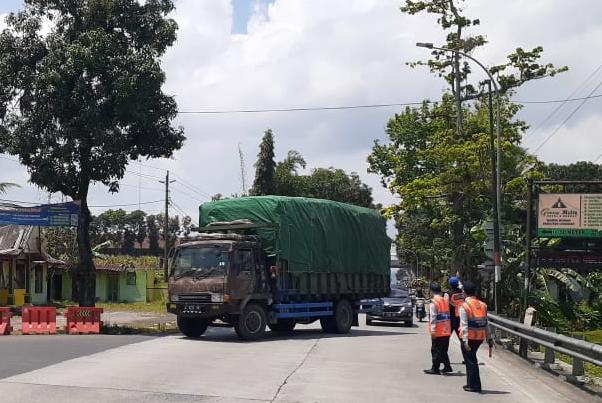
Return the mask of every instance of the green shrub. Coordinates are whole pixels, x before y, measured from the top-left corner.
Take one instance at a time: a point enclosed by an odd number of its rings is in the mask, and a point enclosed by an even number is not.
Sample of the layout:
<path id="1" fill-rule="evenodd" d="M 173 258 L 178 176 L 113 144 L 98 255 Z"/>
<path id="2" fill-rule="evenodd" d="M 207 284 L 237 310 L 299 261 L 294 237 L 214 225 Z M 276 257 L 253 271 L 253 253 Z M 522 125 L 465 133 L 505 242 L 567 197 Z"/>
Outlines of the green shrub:
<path id="1" fill-rule="evenodd" d="M 572 330 L 581 331 L 594 330 L 602 328 L 602 316 L 601 312 L 594 307 L 590 306 L 584 302 L 582 302 L 573 306 L 572 312 L 574 319 L 573 323 L 574 329 Z"/>

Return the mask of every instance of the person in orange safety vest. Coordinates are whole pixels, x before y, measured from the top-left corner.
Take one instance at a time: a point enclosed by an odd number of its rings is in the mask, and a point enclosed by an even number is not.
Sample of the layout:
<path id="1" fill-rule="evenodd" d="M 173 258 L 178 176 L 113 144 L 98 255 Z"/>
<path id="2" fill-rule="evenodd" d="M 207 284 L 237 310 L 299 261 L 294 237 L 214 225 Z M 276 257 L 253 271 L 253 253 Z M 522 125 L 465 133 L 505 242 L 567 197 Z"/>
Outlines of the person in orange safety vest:
<path id="1" fill-rule="evenodd" d="M 427 374 L 436 374 L 453 372 L 448 355 L 449 341 L 451 333 L 451 326 L 449 302 L 441 295 L 441 288 L 438 283 L 433 282 L 430 287 L 432 295 L 429 310 L 429 330 L 431 337 L 432 344 L 431 348 L 432 362 L 432 368 L 424 371 Z M 443 371 L 439 368 L 442 363 L 444 366 Z"/>
<path id="2" fill-rule="evenodd" d="M 459 310 L 460 306 L 464 303 L 465 297 L 464 291 L 462 290 L 462 286 L 458 277 L 456 276 L 451 276 L 448 282 L 451 289 L 445 294 L 445 298 L 449 300 L 450 306 L 450 312 L 451 320 L 452 332 L 455 332 L 460 341 L 460 321 Z"/>
<path id="3" fill-rule="evenodd" d="M 469 282 L 464 282 L 464 290 L 466 297 L 465 301 L 460 307 L 460 336 L 462 340 L 461 346 L 462 352 L 466 367 L 467 380 L 467 384 L 463 386 L 463 390 L 471 392 L 481 392 L 481 384 L 477 356 L 477 351 L 483 341 L 487 340 L 490 347 L 493 345 L 489 330 L 487 318 L 487 305 L 476 297 L 476 288 L 474 284 Z"/>

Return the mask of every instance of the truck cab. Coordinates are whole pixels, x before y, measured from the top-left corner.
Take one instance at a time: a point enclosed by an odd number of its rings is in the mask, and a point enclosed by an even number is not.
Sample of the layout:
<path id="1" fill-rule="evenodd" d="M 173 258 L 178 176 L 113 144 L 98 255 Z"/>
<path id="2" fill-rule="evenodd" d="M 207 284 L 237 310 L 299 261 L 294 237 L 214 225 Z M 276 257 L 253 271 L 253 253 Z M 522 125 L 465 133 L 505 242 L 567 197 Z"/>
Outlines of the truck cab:
<path id="1" fill-rule="evenodd" d="M 177 315 L 179 329 L 188 337 L 198 337 L 215 321 L 220 320 L 235 327 L 240 337 L 255 339 L 255 333 L 263 333 L 268 320 L 265 306 L 272 304 L 272 296 L 268 280 L 269 276 L 265 255 L 257 238 L 252 236 L 233 234 L 202 234 L 196 240 L 178 246 L 173 252 L 170 264 L 170 272 L 168 282 L 168 311 Z M 253 320 L 241 324 L 239 319 L 249 304 L 253 308 L 260 305 L 262 312 L 253 314 Z"/>

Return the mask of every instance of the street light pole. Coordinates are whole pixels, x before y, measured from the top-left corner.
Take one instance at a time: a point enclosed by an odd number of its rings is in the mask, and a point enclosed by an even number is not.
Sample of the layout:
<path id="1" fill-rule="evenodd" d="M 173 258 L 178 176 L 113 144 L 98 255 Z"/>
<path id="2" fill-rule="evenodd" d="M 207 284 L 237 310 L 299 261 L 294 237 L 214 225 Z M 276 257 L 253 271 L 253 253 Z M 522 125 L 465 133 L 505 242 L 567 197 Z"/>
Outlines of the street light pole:
<path id="1" fill-rule="evenodd" d="M 492 201 L 493 206 L 494 246 L 495 282 L 494 307 L 496 312 L 499 312 L 499 283 L 501 279 L 501 272 L 502 264 L 501 255 L 502 247 L 501 232 L 502 220 L 501 216 L 502 196 L 501 165 L 501 114 L 500 110 L 501 106 L 501 98 L 498 84 L 489 70 L 479 61 L 470 55 L 459 50 L 440 47 L 436 47 L 431 43 L 416 43 L 416 46 L 431 49 L 459 54 L 471 60 L 483 69 L 489 78 L 491 84 L 493 84 L 496 97 L 496 151 L 495 166 L 491 166 L 495 173 L 495 183 L 491 183 L 495 188 L 495 196 Z M 492 117 L 490 113 L 490 127 L 492 127 Z M 458 87 L 455 91 L 459 91 Z"/>

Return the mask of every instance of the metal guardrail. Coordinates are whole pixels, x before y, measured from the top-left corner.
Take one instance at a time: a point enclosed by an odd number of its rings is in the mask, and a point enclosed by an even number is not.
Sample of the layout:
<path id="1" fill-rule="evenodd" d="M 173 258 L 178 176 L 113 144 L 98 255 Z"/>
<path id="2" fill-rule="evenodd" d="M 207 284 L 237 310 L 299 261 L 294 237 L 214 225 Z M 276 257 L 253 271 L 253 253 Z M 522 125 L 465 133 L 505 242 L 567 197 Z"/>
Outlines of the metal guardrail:
<path id="1" fill-rule="evenodd" d="M 531 341 L 547 348 L 572 357 L 576 359 L 591 363 L 598 366 L 602 366 L 602 346 L 597 344 L 555 333 L 535 327 L 528 326 L 518 322 L 492 314 L 488 314 L 488 317 L 490 325 L 500 330 L 519 337 L 523 339 Z"/>

